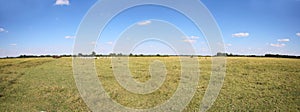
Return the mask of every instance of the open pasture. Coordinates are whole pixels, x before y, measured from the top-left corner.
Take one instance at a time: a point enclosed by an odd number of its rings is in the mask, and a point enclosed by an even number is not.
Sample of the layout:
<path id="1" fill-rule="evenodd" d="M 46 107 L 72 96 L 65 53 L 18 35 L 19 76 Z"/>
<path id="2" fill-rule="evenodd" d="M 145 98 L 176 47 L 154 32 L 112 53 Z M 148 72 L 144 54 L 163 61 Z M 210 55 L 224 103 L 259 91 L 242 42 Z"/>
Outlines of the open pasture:
<path id="1" fill-rule="evenodd" d="M 222 89 L 215 103 L 209 111 L 300 111 L 300 59 L 266 58 L 228 57 L 226 65 L 226 75 Z M 90 111 L 81 98 L 78 91 L 73 77 L 72 64 L 72 58 L 66 58 L 54 59 L 50 58 L 28 58 L 24 59 L 0 59 L 0 111 Z M 151 78 L 149 71 L 149 66 L 155 59 L 165 64 L 167 71 L 166 79 L 162 86 L 156 91 L 150 94 L 143 95 L 139 95 L 129 92 L 120 86 L 114 77 L 110 58 L 102 58 L 95 60 L 98 76 L 104 88 L 108 93 L 112 99 L 125 106 L 139 109 L 150 108 L 163 103 L 171 97 L 176 90 L 180 77 L 181 67 L 179 57 L 130 57 L 129 67 L 131 71 L 132 76 L 136 81 L 145 82 Z M 210 78 L 211 68 L 211 58 L 199 57 L 200 78 L 195 95 L 184 111 L 197 111 L 208 84 Z"/>

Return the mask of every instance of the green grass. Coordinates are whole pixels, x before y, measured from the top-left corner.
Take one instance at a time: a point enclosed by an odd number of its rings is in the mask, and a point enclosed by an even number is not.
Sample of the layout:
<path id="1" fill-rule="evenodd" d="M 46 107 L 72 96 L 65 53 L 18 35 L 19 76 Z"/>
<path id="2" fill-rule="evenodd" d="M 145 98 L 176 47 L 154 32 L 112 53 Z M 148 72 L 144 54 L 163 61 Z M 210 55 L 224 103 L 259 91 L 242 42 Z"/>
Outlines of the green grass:
<path id="1" fill-rule="evenodd" d="M 5 88 L 1 90 L 2 97 L 0 97 L 0 111 L 63 111 L 72 110 L 76 111 L 87 110 L 87 108 L 81 99 L 76 89 L 75 83 L 73 79 L 71 63 L 71 59 L 65 59 L 57 60 L 49 58 L 43 59 L 18 59 L 0 60 L 1 66 L 1 83 L 1 88 Z M 11 84 L 11 79 L 15 81 Z M 12 65 L 7 67 L 7 64 Z"/>
<path id="2" fill-rule="evenodd" d="M 300 111 L 300 59 L 264 58 L 227 58 L 226 71 L 226 75 L 222 89 L 215 103 L 209 111 Z M 0 111 L 89 111 L 88 107 L 84 103 L 80 96 L 75 83 L 72 72 L 72 58 L 66 58 L 57 59 L 47 58 L 40 58 L 38 59 L 0 59 Z M 102 58 L 96 61 L 97 72 L 100 80 L 104 88 L 108 93 L 110 97 L 119 103 L 128 107 L 140 109 L 146 108 L 150 108 L 163 103 L 171 97 L 175 91 L 180 80 L 180 60 L 176 57 L 131 57 L 129 65 L 133 78 L 141 82 L 145 82 L 151 78 L 149 71 L 149 65 L 155 60 L 159 60 L 164 63 L 167 69 L 167 74 L 166 79 L 162 86 L 156 91 L 150 94 L 144 95 L 135 94 L 126 90 L 120 86 L 114 77 L 110 58 Z M 206 89 L 210 78 L 211 66 L 211 62 L 210 58 L 204 58 L 199 58 L 200 66 L 200 78 L 196 93 L 190 103 L 184 111 L 197 111 Z"/>

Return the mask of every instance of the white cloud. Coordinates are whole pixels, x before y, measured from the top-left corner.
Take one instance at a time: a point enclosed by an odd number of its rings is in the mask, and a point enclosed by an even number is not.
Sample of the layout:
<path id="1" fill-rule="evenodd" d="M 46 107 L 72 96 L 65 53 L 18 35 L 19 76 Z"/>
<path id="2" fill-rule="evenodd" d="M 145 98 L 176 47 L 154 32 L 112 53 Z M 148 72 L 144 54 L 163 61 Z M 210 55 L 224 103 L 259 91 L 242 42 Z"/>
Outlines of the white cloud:
<path id="1" fill-rule="evenodd" d="M 201 37 L 195 36 L 190 36 L 191 39 L 197 39 Z"/>
<path id="2" fill-rule="evenodd" d="M 232 44 L 227 44 L 224 46 L 228 47 L 232 46 Z"/>
<path id="3" fill-rule="evenodd" d="M 186 38 L 182 41 L 190 43 L 194 43 L 198 41 L 196 40 L 201 37 L 195 36 L 187 36 L 182 38 Z"/>
<path id="4" fill-rule="evenodd" d="M 0 28 L 0 32 L 9 32 L 3 28 Z"/>
<path id="5" fill-rule="evenodd" d="M 8 44 L 11 46 L 16 46 L 18 44 Z"/>
<path id="6" fill-rule="evenodd" d="M 196 41 L 197 40 L 189 39 L 185 39 L 182 41 L 190 43 L 195 43 Z"/>
<path id="7" fill-rule="evenodd" d="M 147 21 L 144 21 L 137 23 L 138 25 L 142 26 L 150 24 L 152 22 L 149 20 L 145 20 Z"/>
<path id="8" fill-rule="evenodd" d="M 96 45 L 98 43 L 94 41 L 91 42 L 92 45 Z"/>
<path id="9" fill-rule="evenodd" d="M 0 28 L 0 32 L 4 32 L 6 30 L 4 28 Z"/>
<path id="10" fill-rule="evenodd" d="M 300 37 L 300 33 L 296 33 L 296 35 Z"/>
<path id="11" fill-rule="evenodd" d="M 279 39 L 276 41 L 281 42 L 289 42 L 291 40 L 289 39 Z"/>
<path id="12" fill-rule="evenodd" d="M 77 38 L 75 36 L 65 36 L 66 39 L 70 39 Z"/>
<path id="13" fill-rule="evenodd" d="M 272 44 L 271 42 L 270 46 L 275 47 L 284 47 L 286 45 L 284 44 Z"/>
<path id="14" fill-rule="evenodd" d="M 56 0 L 55 5 L 70 5 L 70 4 L 69 0 Z"/>
<path id="15" fill-rule="evenodd" d="M 251 34 L 244 32 L 242 33 L 238 33 L 232 34 L 232 37 L 247 37 Z"/>
<path id="16" fill-rule="evenodd" d="M 107 44 L 112 45 L 114 43 L 112 42 L 106 42 Z"/>

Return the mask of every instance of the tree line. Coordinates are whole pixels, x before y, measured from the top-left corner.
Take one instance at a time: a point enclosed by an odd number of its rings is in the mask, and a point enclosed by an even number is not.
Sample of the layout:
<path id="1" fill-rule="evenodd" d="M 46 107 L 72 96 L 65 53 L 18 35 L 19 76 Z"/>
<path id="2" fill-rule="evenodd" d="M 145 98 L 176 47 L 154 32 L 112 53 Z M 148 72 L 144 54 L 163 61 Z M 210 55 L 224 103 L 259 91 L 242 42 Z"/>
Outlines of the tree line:
<path id="1" fill-rule="evenodd" d="M 234 57 L 266 57 L 281 58 L 300 58 L 300 56 L 288 55 L 276 54 L 272 54 L 258 55 L 243 55 L 228 53 L 223 53 L 219 52 L 214 56 L 219 56 Z"/>
<path id="2" fill-rule="evenodd" d="M 126 56 L 133 57 L 161 57 L 178 56 L 188 56 L 192 58 L 193 57 L 210 57 L 212 56 L 194 55 L 172 55 L 152 54 L 154 55 L 146 54 L 134 54 L 132 53 L 128 54 L 116 53 L 102 54 L 98 54 L 95 52 L 90 53 L 92 54 L 87 54 L 79 53 L 76 55 L 65 55 L 67 54 L 61 55 L 22 55 L 15 57 L 3 57 L 6 58 L 38 58 L 51 57 L 55 58 L 68 57 L 122 57 Z M 243 55 L 228 53 L 224 53 L 218 52 L 217 54 L 212 57 L 216 57 L 222 56 L 231 57 L 265 57 L 282 58 L 299 58 L 300 60 L 300 56 L 288 55 L 274 54 L 256 55 Z"/>

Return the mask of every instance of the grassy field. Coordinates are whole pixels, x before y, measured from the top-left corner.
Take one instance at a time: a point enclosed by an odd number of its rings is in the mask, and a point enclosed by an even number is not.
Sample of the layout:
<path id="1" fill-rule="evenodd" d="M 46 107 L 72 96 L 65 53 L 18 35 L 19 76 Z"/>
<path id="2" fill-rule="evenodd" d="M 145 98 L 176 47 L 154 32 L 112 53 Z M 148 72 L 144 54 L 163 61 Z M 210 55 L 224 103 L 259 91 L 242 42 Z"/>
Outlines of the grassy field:
<path id="1" fill-rule="evenodd" d="M 226 77 L 221 91 L 216 101 L 213 106 L 209 111 L 300 111 L 300 59 L 264 58 L 233 58 L 229 57 L 227 61 Z M 72 58 L 66 58 L 56 59 L 48 58 L 28 59 L 0 59 L 0 111 L 89 111 L 89 110 L 78 93 L 72 72 Z M 140 82 L 144 82 L 150 79 L 150 75 L 148 71 L 149 64 L 155 60 L 159 60 L 164 63 L 167 69 L 167 76 L 165 81 L 161 87 L 156 91 L 150 94 L 144 95 L 138 95 L 127 91 L 118 84 L 113 75 L 111 61 L 109 58 L 103 58 L 96 60 L 96 66 L 99 78 L 105 89 L 109 94 L 112 99 L 125 106 L 139 109 L 144 108 L 150 108 L 162 103 L 171 97 L 177 88 L 180 77 L 180 60 L 176 57 L 131 57 L 129 67 L 134 78 Z M 210 58 L 204 58 L 199 58 L 200 66 L 200 79 L 196 93 L 190 103 L 184 111 L 197 111 L 208 84 L 210 78 L 211 66 L 211 62 Z"/>

